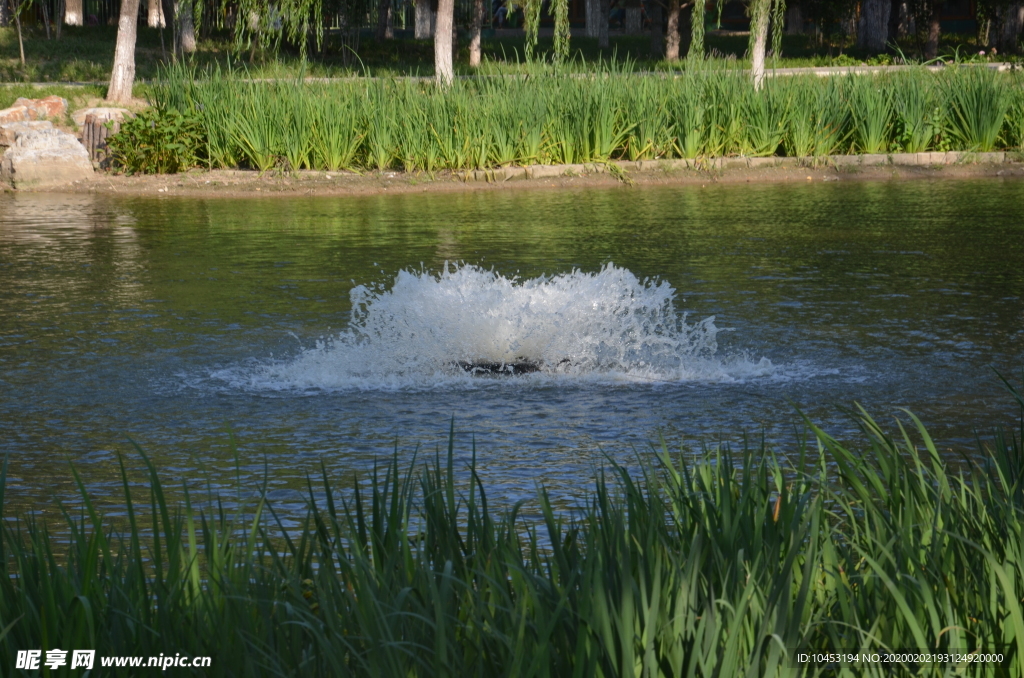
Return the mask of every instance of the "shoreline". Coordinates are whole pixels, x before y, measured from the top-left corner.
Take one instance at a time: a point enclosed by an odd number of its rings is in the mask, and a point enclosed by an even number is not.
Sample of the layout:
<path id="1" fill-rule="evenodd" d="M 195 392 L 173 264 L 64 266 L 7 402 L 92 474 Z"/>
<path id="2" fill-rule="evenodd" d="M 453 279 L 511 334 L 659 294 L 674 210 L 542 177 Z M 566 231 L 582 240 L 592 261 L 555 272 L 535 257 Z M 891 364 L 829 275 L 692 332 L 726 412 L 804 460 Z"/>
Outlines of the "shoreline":
<path id="1" fill-rule="evenodd" d="M 252 170 L 195 170 L 173 175 L 117 175 L 98 172 L 95 177 L 65 186 L 15 190 L 1 183 L 3 193 L 53 193 L 169 197 L 224 198 L 253 197 L 337 197 L 434 192 L 447 193 L 467 191 L 650 186 L 707 186 L 711 184 L 776 183 L 805 183 L 847 181 L 878 181 L 1024 177 L 1024 155 L 1017 153 L 948 153 L 828 156 L 823 158 L 718 158 L 699 160 L 612 161 L 606 164 L 548 165 L 500 168 L 489 170 L 427 172 L 377 171 L 361 173 L 312 170 L 259 172 Z"/>

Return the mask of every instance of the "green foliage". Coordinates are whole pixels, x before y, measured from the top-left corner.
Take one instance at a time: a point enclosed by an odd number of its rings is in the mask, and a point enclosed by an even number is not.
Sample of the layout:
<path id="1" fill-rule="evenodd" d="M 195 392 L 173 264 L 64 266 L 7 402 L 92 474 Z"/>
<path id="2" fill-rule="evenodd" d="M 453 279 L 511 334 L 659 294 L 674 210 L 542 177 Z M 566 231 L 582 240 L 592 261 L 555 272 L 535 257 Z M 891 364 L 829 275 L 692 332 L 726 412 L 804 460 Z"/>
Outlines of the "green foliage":
<path id="1" fill-rule="evenodd" d="M 747 90 L 743 102 L 743 117 L 746 122 L 746 133 L 742 138 L 741 154 L 754 157 L 775 155 L 779 150 L 786 133 L 786 122 L 790 114 L 791 101 L 784 88 L 775 83 L 768 83 L 760 93 Z"/>
<path id="2" fill-rule="evenodd" d="M 980 68 L 956 69 L 944 83 L 948 108 L 949 133 L 958 146 L 966 150 L 989 152 L 995 149 L 1001 135 L 1011 102 L 1011 92 L 994 72 Z"/>
<path id="3" fill-rule="evenodd" d="M 285 38 L 298 48 L 301 61 L 306 62 L 308 43 L 311 34 L 319 48 L 323 37 L 323 15 L 324 3 L 317 0 L 287 0 L 272 2 L 265 0 L 239 0 L 235 8 L 237 18 L 234 29 L 235 47 L 239 50 L 262 47 L 276 53 Z"/>
<path id="4" fill-rule="evenodd" d="M 893 103 L 895 112 L 896 128 L 895 143 L 903 152 L 914 153 L 923 152 L 931 148 L 944 127 L 944 117 L 943 110 L 939 103 L 939 95 L 936 83 L 917 84 L 913 75 L 900 75 L 893 80 Z"/>
<path id="5" fill-rule="evenodd" d="M 856 78 L 851 80 L 847 95 L 850 103 L 855 148 L 859 153 L 874 154 L 887 152 L 891 136 L 892 110 L 892 93 L 884 83 L 871 79 Z"/>
<path id="6" fill-rule="evenodd" d="M 1018 85 L 1011 94 L 1011 103 L 1009 111 L 1007 115 L 1007 131 L 1006 140 L 1008 147 L 1019 149 L 1024 148 L 1024 88 L 1020 87 L 1018 81 Z"/>
<path id="7" fill-rule="evenodd" d="M 103 517 L 76 474 L 85 509 L 77 516 L 62 509 L 62 525 L 4 515 L 0 529 L 0 664 L 13 668 L 17 649 L 94 648 L 98 655 L 209 655 L 214 660 L 203 676 L 510 676 L 694 677 L 699 676 L 1020 676 L 1024 664 L 1024 449 L 1020 435 L 1002 434 L 959 464 L 943 458 L 917 418 L 891 435 L 861 411 L 862 447 L 854 450 L 808 422 L 809 438 L 786 453 L 764 446 L 671 455 L 663 445 L 635 473 L 615 464 L 596 478 L 589 495 L 574 511 L 558 510 L 544 489 L 527 512 L 522 504 L 495 510 L 472 460 L 466 473 L 455 467 L 453 442 L 421 470 L 391 464 L 340 492 L 324 468 L 316 490 L 310 481 L 306 519 L 287 528 L 262 491 L 231 509 L 211 497 L 199 505 L 183 487 L 184 506 L 169 505 L 162 476 L 141 450 L 143 482 L 120 460 L 126 513 L 119 530 Z M 925 652 L 1002 653 L 1003 662 L 872 663 L 811 665 L 795 662 L 793 652 L 883 653 L 899 649 Z M 137 502 L 132 487 L 147 487 L 148 501 Z M 5 463 L 0 471 L 0 506 L 4 505 Z M 58 547 L 51 530 L 68 538 Z"/>
<path id="8" fill-rule="evenodd" d="M 528 63 L 534 61 L 534 54 L 538 41 L 542 2 L 539 0 L 515 0 L 509 4 L 510 11 L 515 7 L 521 8 L 523 15 L 525 38 L 524 54 Z"/>
<path id="9" fill-rule="evenodd" d="M 639 76 L 607 64 L 593 73 L 582 74 L 537 63 L 527 77 L 495 76 L 458 80 L 444 93 L 426 79 L 362 80 L 341 82 L 257 81 L 218 71 L 201 78 L 186 69 L 173 70 L 153 92 L 160 108 L 184 111 L 199 123 L 210 165 L 217 167 L 353 170 L 466 170 L 518 165 L 736 156 L 823 156 L 842 153 L 922 152 L 932 150 L 985 150 L 1020 147 L 1022 96 L 1019 77 L 966 66 L 935 73 L 924 70 L 881 75 L 782 77 L 767 80 L 763 91 L 755 91 L 741 71 L 697 68 L 673 77 Z"/>
<path id="10" fill-rule="evenodd" d="M 690 61 L 699 61 L 704 58 L 705 46 L 705 32 L 706 10 L 705 3 L 695 2 L 692 9 L 691 28 L 691 41 L 687 57 Z"/>
<path id="11" fill-rule="evenodd" d="M 152 173 L 167 174 L 180 172 L 198 166 L 205 158 L 206 137 L 204 128 L 196 117 L 183 114 L 176 109 L 155 108 L 143 112 L 120 123 L 120 131 L 108 138 L 107 142 L 114 168 L 129 174 L 140 173 Z"/>
<path id="12" fill-rule="evenodd" d="M 555 63 L 563 63 L 569 58 L 570 50 L 569 0 L 554 0 L 551 4 L 551 13 L 554 20 L 553 59 Z"/>

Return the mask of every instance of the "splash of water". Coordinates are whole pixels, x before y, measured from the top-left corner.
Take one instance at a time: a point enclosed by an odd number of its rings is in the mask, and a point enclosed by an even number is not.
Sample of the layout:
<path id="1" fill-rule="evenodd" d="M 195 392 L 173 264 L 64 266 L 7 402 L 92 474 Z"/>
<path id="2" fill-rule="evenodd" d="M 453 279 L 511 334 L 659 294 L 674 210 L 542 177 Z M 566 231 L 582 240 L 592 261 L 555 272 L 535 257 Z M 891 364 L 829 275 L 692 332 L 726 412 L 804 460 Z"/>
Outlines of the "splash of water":
<path id="1" fill-rule="evenodd" d="M 389 289 L 354 288 L 350 293 L 353 311 L 349 328 L 284 362 L 264 363 L 245 377 L 249 387 L 274 389 L 421 388 L 455 383 L 480 384 L 479 370 L 465 369 L 474 365 L 530 365 L 532 374 L 501 378 L 518 383 L 547 383 L 551 381 L 718 381 L 770 374 L 774 366 L 766 359 L 754 362 L 743 357 L 719 358 L 714 316 L 692 324 L 675 307 L 676 291 L 665 281 L 639 280 L 631 271 L 608 264 L 595 274 L 580 271 L 521 280 L 471 265 L 445 265 L 440 273 L 401 271 Z"/>

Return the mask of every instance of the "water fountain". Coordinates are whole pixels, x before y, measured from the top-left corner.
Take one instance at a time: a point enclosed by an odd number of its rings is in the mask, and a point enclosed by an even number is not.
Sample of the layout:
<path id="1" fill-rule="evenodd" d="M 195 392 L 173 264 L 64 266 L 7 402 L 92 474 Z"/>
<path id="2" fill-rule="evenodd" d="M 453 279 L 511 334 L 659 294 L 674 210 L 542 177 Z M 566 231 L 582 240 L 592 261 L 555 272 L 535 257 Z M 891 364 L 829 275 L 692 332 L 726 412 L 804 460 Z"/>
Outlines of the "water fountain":
<path id="1" fill-rule="evenodd" d="M 713 316 L 692 324 L 676 307 L 676 292 L 665 280 L 641 280 L 630 271 L 610 263 L 596 272 L 579 271 L 520 280 L 472 265 L 445 264 L 440 272 L 402 270 L 389 286 L 356 286 L 351 292 L 352 316 L 349 328 L 306 349 L 292 360 L 267 362 L 245 376 L 252 386 L 276 389 L 413 388 L 487 377 L 628 381 L 676 381 L 725 378 L 740 371 L 768 374 L 773 368 L 769 360 L 723 359 L 717 355 L 717 329 Z"/>

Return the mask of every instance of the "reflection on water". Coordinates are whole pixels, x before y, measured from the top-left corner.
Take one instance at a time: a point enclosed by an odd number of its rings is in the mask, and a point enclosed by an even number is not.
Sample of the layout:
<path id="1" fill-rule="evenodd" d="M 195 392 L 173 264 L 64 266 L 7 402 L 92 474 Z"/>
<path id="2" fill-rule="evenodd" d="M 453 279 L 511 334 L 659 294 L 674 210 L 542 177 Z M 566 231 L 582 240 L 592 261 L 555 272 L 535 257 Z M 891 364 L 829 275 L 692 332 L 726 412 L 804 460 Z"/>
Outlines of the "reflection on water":
<path id="1" fill-rule="evenodd" d="M 837 407 L 859 401 L 883 419 L 908 406 L 930 424 L 945 448 L 969 449 L 974 428 L 1010 422 L 1011 410 L 992 369 L 1014 374 L 1024 363 L 1024 227 L 1019 208 L 1024 184 L 986 180 L 974 182 L 640 189 L 261 201 L 149 199 L 32 195 L 0 196 L 0 450 L 10 455 L 9 494 L 18 505 L 51 506 L 51 497 L 74 498 L 67 461 L 73 460 L 91 490 L 115 502 L 120 486 L 116 456 L 129 436 L 145 447 L 172 482 L 208 480 L 214 488 L 234 488 L 236 473 L 227 429 L 238 439 L 239 478 L 248 489 L 268 470 L 272 498 L 295 503 L 305 475 L 323 460 L 333 475 L 364 470 L 396 449 L 406 459 L 417 446 L 432 453 L 455 415 L 460 457 L 468 460 L 475 439 L 481 473 L 500 499 L 530 496 L 539 482 L 565 493 L 579 490 L 606 454 L 625 461 L 662 435 L 672 444 L 739 440 L 744 431 L 790 445 L 798 425 L 797 407 L 843 436 L 853 428 Z M 664 358 L 725 371 L 681 380 L 475 378 L 451 369 L 452 360 L 501 360 L 529 353 L 556 367 L 567 352 L 624 375 Z M 384 367 L 390 361 L 420 361 L 416 379 L 436 378 L 430 388 L 340 388 L 351 375 Z M 637 295 L 605 316 L 584 312 L 605 294 L 619 295 Z M 355 348 L 376 332 L 375 363 Z M 601 332 L 619 332 L 617 341 L 586 343 Z M 352 325 L 353 290 L 365 313 Z M 400 326 L 413 331 L 400 343 L 388 343 Z M 446 281 L 445 262 L 466 262 Z M 465 305 L 439 303 L 449 293 Z M 638 306 L 653 312 L 627 317 Z"/>

